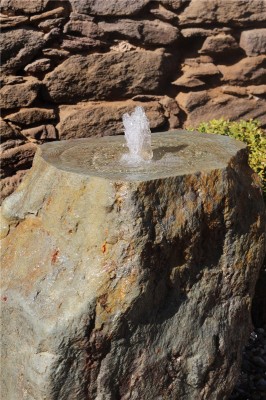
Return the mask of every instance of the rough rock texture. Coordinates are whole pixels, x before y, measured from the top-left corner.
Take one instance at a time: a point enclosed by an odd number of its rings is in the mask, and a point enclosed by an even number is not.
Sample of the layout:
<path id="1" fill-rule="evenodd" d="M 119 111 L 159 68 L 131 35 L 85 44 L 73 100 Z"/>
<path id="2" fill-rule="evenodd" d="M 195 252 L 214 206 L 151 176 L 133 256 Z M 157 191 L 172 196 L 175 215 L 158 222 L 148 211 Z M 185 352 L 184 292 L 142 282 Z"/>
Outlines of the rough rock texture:
<path id="1" fill-rule="evenodd" d="M 101 46 L 101 41 L 85 37 L 78 37 L 70 35 L 67 35 L 63 41 L 61 47 L 65 50 L 75 52 L 81 52 L 91 50 L 97 48 Z"/>
<path id="2" fill-rule="evenodd" d="M 43 125 L 27 129 L 22 130 L 21 133 L 30 141 L 36 143 L 41 143 L 46 140 L 53 140 L 57 139 L 57 135 L 56 130 L 54 126 L 50 124 L 46 125 Z"/>
<path id="3" fill-rule="evenodd" d="M 157 20 L 152 21 L 146 20 L 147 21 L 125 19 L 121 19 L 116 21 L 112 23 L 104 22 L 99 23 L 99 25 L 105 32 L 114 33 L 121 35 L 127 38 L 131 38 L 137 40 L 145 44 L 160 45 L 164 46 L 172 44 L 179 38 L 179 30 L 175 27 L 168 23 Z"/>
<path id="4" fill-rule="evenodd" d="M 0 17 L 1 29 L 11 28 L 24 23 L 27 21 L 28 21 L 28 17 L 24 16 L 10 16 L 2 14 L 0 14 Z"/>
<path id="5" fill-rule="evenodd" d="M 65 58 L 70 55 L 69 51 L 63 49 L 51 48 L 44 48 L 42 51 L 43 54 L 48 57 L 51 57 L 51 59 L 60 60 Z"/>
<path id="6" fill-rule="evenodd" d="M 218 27 L 213 29 L 209 29 L 198 27 L 193 27 L 191 28 L 185 28 L 181 30 L 183 37 L 188 38 L 197 38 L 206 37 L 219 34 L 222 33 L 231 33 L 232 31 L 232 29 L 227 27 Z"/>
<path id="7" fill-rule="evenodd" d="M 103 0 L 69 0 L 75 12 L 83 14 L 102 15 L 106 16 L 127 15 L 131 15 L 136 14 L 144 8 L 151 0 L 134 0 L 134 3 L 130 0 L 107 0 L 109 1 Z"/>
<path id="8" fill-rule="evenodd" d="M 25 140 L 18 139 L 15 144 L 10 141 L 6 141 L 2 149 L 1 162 L 1 178 L 5 178 L 13 175 L 15 171 L 20 170 L 24 170 L 28 168 L 31 164 L 36 150 L 36 146 L 32 143 L 25 143 Z"/>
<path id="9" fill-rule="evenodd" d="M 225 66 L 227 65 L 219 65 L 218 67 L 221 72 L 223 76 L 222 80 L 232 84 L 243 84 L 243 85 L 247 82 L 250 84 L 255 84 L 257 85 L 266 83 L 266 55 L 261 55 L 256 57 L 248 57 L 244 59 L 233 65 Z"/>
<path id="10" fill-rule="evenodd" d="M 79 34 L 83 36 L 87 36 L 93 38 L 98 38 L 103 36 L 104 34 L 103 30 L 101 30 L 101 26 L 99 23 L 99 26 L 95 23 L 89 19 L 79 18 L 80 14 L 73 14 L 73 12 L 70 16 L 70 21 L 66 24 L 64 28 L 64 32 L 68 34 Z"/>
<path id="11" fill-rule="evenodd" d="M 10 31 L 4 32 L 1 35 L 0 43 L 1 47 L 1 69 L 5 74 L 10 73 L 16 71 L 27 64 L 38 52 L 44 45 L 45 43 L 44 37 L 43 33 L 30 29 L 15 29 Z"/>
<path id="12" fill-rule="evenodd" d="M 6 141 L 11 139 L 12 140 L 21 138 L 21 136 L 18 131 L 18 130 L 13 128 L 15 127 L 11 125 L 6 122 L 1 118 L 0 119 L 0 133 L 1 141 L 2 143 Z"/>
<path id="13" fill-rule="evenodd" d="M 251 25 L 257 22 L 265 23 L 266 17 L 266 5 L 265 0 L 199 0 L 191 0 L 190 4 L 180 16 L 180 23 L 184 25 L 193 24 L 213 24 L 217 23 L 224 24 L 229 24 L 234 26 Z"/>
<path id="14" fill-rule="evenodd" d="M 36 79 L 31 77 L 27 79 L 24 79 L 22 83 L 14 84 L 3 86 L 0 90 L 0 107 L 5 110 L 6 109 L 12 109 L 21 107 L 25 107 L 31 105 L 37 97 L 40 86 L 40 82 Z"/>
<path id="15" fill-rule="evenodd" d="M 94 54 L 87 56 L 73 56 L 69 58 L 61 64 L 53 71 L 47 75 L 44 81 L 50 97 L 54 102 L 59 103 L 63 102 L 68 103 L 80 100 L 103 100 L 113 98 L 119 98 L 122 91 L 124 97 L 128 97 L 146 92 L 147 93 L 153 93 L 161 91 L 166 80 L 164 73 L 168 68 L 168 72 L 174 69 L 168 60 L 169 55 L 159 50 L 155 52 L 149 51 L 137 51 L 122 53 L 116 52 L 112 52 L 105 54 Z"/>
<path id="16" fill-rule="evenodd" d="M 19 185 L 26 174 L 27 174 L 29 166 L 24 166 L 28 169 L 24 170 L 17 170 L 13 172 L 12 176 L 4 178 L 1 178 L 0 186 L 1 192 L 0 199 L 1 201 L 13 193 L 14 191 Z M 32 160 L 30 160 L 29 164 L 31 165 Z"/>
<path id="17" fill-rule="evenodd" d="M 28 126 L 39 122 L 55 120 L 56 119 L 56 115 L 54 109 L 38 108 L 21 108 L 18 112 L 11 114 L 10 114 L 5 118 L 9 121 L 15 124 L 21 125 L 24 126 Z"/>
<path id="18" fill-rule="evenodd" d="M 192 59 L 182 65 L 182 76 L 173 82 L 171 82 L 175 85 L 180 86 L 191 87 L 200 86 L 204 85 L 205 80 L 215 76 L 222 75 L 216 65 L 210 62 L 204 62 L 202 63 L 200 59 Z M 197 98 L 197 92 L 192 94 Z"/>
<path id="19" fill-rule="evenodd" d="M 20 0 L 0 0 L 0 4 L 2 11 L 6 12 L 19 12 L 27 14 L 32 14 L 40 12 L 45 8 L 49 1 L 50 0 L 23 0 L 23 2 Z"/>
<path id="20" fill-rule="evenodd" d="M 134 169 L 120 166 L 118 159 L 125 150 L 121 138 L 84 139 L 77 142 L 67 141 L 44 145 L 38 152 L 32 169 L 18 190 L 2 204 L 3 218 L 1 229 L 3 239 L 1 308 L 4 351 L 1 390 L 5 400 L 28 398 L 41 399 L 129 399 L 210 400 L 227 398 L 236 381 L 242 347 L 250 331 L 249 311 L 255 283 L 265 248 L 264 205 L 256 177 L 247 164 L 247 155 L 243 144 L 228 138 L 187 132 L 153 135 L 154 162 Z"/>
<path id="21" fill-rule="evenodd" d="M 146 113 L 151 122 L 150 126 L 152 130 L 162 127 L 166 123 L 165 110 L 159 102 L 160 101 L 140 102 L 130 100 L 126 101 L 120 102 L 81 103 L 77 105 L 63 106 L 60 107 L 60 123 L 57 127 L 61 139 L 81 138 L 95 136 L 119 135 L 123 133 L 123 125 L 120 117 L 126 112 L 129 112 L 138 105 L 144 107 Z"/>
<path id="22" fill-rule="evenodd" d="M 207 37 L 203 44 L 202 48 L 200 49 L 199 53 L 204 54 L 219 54 L 230 53 L 234 51 L 239 48 L 238 44 L 234 38 L 230 35 L 223 34 L 219 34 L 219 35 Z"/>
<path id="23" fill-rule="evenodd" d="M 217 89 L 209 91 L 199 91 L 196 93 L 188 93 L 180 92 L 176 99 L 181 108 L 189 115 L 188 119 L 186 121 L 186 127 L 196 127 L 199 123 L 213 119 L 213 114 L 217 118 L 221 118 L 225 116 L 231 120 L 241 119 L 244 115 L 247 120 L 252 118 L 261 120 L 263 124 L 266 124 L 266 101 L 257 97 L 251 98 L 247 103 L 246 99 L 249 95 L 248 93 L 244 94 L 240 97 L 236 90 L 233 90 L 236 96 L 232 95 L 233 94 L 227 86 L 222 92 L 217 92 Z"/>
<path id="24" fill-rule="evenodd" d="M 65 19 L 63 18 L 55 18 L 51 19 L 46 19 L 38 23 L 38 27 L 43 31 L 46 33 L 47 33 L 54 29 L 55 28 L 59 28 L 60 30 L 63 26 Z"/>
<path id="25" fill-rule="evenodd" d="M 123 18 L 125 19 L 121 19 L 114 21 L 116 22 L 104 22 L 104 21 L 99 23 L 99 26 L 104 32 L 111 33 L 119 34 L 127 38 L 139 39 L 140 40 L 143 36 L 141 35 L 141 31 L 144 25 L 140 22 L 142 21 L 137 21 L 129 19 Z"/>
<path id="26" fill-rule="evenodd" d="M 164 6 L 168 7 L 173 10 L 175 11 L 179 10 L 182 6 L 190 1 L 191 0 L 161 0 L 161 2 Z"/>
<path id="27" fill-rule="evenodd" d="M 27 72 L 32 74 L 44 72 L 50 70 L 51 66 L 51 62 L 50 59 L 46 58 L 42 58 L 42 59 L 35 60 L 35 61 L 27 65 L 24 69 Z"/>
<path id="28" fill-rule="evenodd" d="M 152 21 L 145 21 L 142 30 L 142 34 L 144 39 L 144 43 L 149 44 L 155 44 L 164 46 L 165 45 L 170 45 L 176 42 L 179 36 L 179 30 L 167 23 L 157 20 Z"/>
<path id="29" fill-rule="evenodd" d="M 65 15 L 65 10 L 63 7 L 59 7 L 54 9 L 53 9 L 43 13 L 36 15 L 35 15 L 31 17 L 30 18 L 31 21 L 38 21 L 50 18 L 50 17 L 57 18 Z"/>
<path id="30" fill-rule="evenodd" d="M 266 53 L 266 29 L 255 29 L 246 31 L 241 32 L 240 45 L 248 56 L 255 56 Z"/>
<path id="31" fill-rule="evenodd" d="M 168 21 L 172 21 L 173 23 L 177 23 L 178 21 L 178 15 L 173 12 L 169 10 L 162 5 L 157 3 L 152 6 L 149 12 L 162 20 Z"/>

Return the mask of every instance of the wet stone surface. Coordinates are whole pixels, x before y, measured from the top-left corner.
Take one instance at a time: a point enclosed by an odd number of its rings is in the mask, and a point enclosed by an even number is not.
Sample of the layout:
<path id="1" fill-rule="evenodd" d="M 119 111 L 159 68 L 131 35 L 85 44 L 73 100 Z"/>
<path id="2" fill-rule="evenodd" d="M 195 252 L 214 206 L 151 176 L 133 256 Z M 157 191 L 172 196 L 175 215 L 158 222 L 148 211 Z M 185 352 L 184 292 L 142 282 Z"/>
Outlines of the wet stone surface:
<path id="1" fill-rule="evenodd" d="M 239 150 L 245 147 L 241 142 L 232 141 L 229 137 L 216 136 L 214 141 L 212 136 L 184 131 L 173 131 L 165 133 L 156 133 L 152 134 L 152 140 L 153 158 L 151 162 L 144 162 L 133 165 L 128 165 L 121 160 L 122 155 L 128 152 L 125 140 L 122 136 L 114 137 L 110 137 L 83 139 L 49 143 L 42 147 L 42 156 L 47 162 L 52 164 L 58 168 L 66 171 L 80 173 L 95 176 L 99 176 L 110 179 L 117 179 L 133 181 L 163 178 L 171 176 L 179 176 L 197 171 L 207 171 L 212 169 L 225 167 L 229 159 Z"/>

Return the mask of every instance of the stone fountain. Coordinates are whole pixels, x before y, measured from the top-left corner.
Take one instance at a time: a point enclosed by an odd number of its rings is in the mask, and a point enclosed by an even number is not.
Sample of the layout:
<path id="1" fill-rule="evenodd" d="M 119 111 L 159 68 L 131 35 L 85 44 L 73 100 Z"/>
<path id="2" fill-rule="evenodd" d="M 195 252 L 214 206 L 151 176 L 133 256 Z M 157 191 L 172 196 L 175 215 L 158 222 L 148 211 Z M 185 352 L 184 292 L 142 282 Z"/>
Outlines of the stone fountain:
<path id="1" fill-rule="evenodd" d="M 142 149 L 126 155 L 124 137 L 108 137 L 47 143 L 38 149 L 32 169 L 17 191 L 3 203 L 1 231 L 3 239 L 1 308 L 2 312 L 2 395 L 4 400 L 66 400 L 136 400 L 163 400 L 226 399 L 237 379 L 242 347 L 250 331 L 249 314 L 254 287 L 265 249 L 264 205 L 256 175 L 247 165 L 247 153 L 244 145 L 227 137 L 179 131 L 152 134 L 151 140 L 144 122 L 145 140 Z M 125 125 L 132 122 L 125 116 Z"/>

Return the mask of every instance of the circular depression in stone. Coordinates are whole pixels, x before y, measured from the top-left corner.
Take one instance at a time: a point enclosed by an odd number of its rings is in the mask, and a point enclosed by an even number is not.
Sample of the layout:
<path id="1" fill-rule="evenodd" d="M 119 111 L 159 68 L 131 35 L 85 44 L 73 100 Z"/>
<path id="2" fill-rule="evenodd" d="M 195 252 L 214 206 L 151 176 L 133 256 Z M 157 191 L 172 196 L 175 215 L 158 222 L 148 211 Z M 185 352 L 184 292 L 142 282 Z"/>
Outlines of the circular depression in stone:
<path id="1" fill-rule="evenodd" d="M 88 175 L 101 176 L 108 179 L 131 180 L 146 180 L 171 176 L 182 175 L 199 171 L 221 168 L 225 167 L 236 152 L 245 146 L 241 143 L 224 136 L 205 134 L 183 131 L 170 131 L 172 132 L 156 133 L 152 134 L 152 139 L 153 159 L 149 162 L 144 162 L 134 165 L 128 164 L 121 160 L 122 155 L 128 152 L 124 136 L 80 139 L 48 143 L 41 146 L 42 156 L 46 161 L 52 164 L 56 167 L 71 172 Z"/>

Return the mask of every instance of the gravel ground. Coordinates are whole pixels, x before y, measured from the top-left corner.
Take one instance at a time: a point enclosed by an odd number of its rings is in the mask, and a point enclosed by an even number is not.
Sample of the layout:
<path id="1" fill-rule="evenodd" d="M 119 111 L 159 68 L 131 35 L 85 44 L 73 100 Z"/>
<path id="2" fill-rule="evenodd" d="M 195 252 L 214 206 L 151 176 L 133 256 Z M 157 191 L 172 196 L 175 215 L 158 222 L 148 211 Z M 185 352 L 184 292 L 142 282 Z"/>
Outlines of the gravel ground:
<path id="1" fill-rule="evenodd" d="M 230 400 L 266 400 L 266 325 L 262 328 L 256 328 L 251 334 L 248 343 L 243 352 L 243 357 L 240 377 L 234 390 L 229 399 Z"/>

